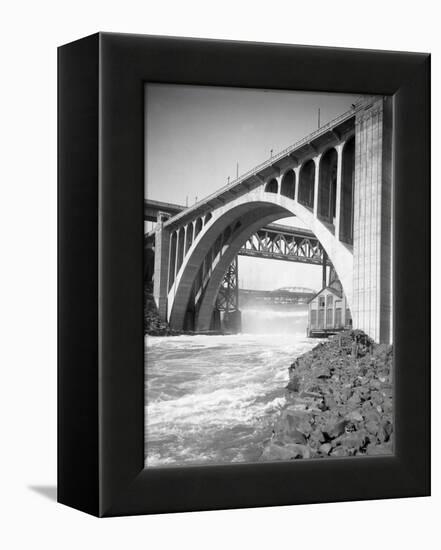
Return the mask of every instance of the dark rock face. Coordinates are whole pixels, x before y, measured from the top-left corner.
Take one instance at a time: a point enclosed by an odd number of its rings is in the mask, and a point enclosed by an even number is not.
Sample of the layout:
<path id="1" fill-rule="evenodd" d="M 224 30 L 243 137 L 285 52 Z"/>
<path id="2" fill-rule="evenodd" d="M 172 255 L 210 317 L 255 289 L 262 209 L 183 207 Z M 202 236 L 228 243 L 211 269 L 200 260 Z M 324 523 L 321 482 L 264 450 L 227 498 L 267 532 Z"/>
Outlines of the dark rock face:
<path id="1" fill-rule="evenodd" d="M 273 437 L 264 447 L 261 460 L 287 460 L 303 458 L 342 457 L 365 455 L 381 455 L 393 453 L 392 378 L 393 348 L 387 345 L 377 345 L 362 331 L 354 330 L 341 333 L 295 360 L 289 368 L 289 382 L 286 388 L 286 402 L 273 429 Z"/>
<path id="2" fill-rule="evenodd" d="M 166 322 L 162 321 L 159 316 L 153 296 L 152 284 L 144 285 L 144 334 L 155 336 L 164 336 L 176 334 L 176 332 L 171 330 Z"/>

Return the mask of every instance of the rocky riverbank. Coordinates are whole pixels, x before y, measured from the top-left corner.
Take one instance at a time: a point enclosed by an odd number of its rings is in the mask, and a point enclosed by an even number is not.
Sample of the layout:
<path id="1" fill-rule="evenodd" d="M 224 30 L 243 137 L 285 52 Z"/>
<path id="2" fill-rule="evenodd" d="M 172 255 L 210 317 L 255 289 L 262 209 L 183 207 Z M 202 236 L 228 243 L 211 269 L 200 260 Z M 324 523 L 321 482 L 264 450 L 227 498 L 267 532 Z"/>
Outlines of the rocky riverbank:
<path id="1" fill-rule="evenodd" d="M 361 331 L 354 330 L 341 333 L 318 345 L 309 352 L 297 358 L 289 368 L 289 382 L 286 388 L 286 403 L 280 413 L 273 428 L 271 440 L 266 443 L 261 457 L 262 461 L 297 459 L 302 458 L 341 457 L 364 455 L 383 455 L 393 453 L 393 431 L 392 378 L 393 350 L 392 346 L 376 344 Z"/>
<path id="2" fill-rule="evenodd" d="M 144 285 L 144 334 L 154 336 L 166 336 L 178 334 L 170 329 L 167 322 L 161 320 L 153 296 L 153 290 L 151 285 Z"/>

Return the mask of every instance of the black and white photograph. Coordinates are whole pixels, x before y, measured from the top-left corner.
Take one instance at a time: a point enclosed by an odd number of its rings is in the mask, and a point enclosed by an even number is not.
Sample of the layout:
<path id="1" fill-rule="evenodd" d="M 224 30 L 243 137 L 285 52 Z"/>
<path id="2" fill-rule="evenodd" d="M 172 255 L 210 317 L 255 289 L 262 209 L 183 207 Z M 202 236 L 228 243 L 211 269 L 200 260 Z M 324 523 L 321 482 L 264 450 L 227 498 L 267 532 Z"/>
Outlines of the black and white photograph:
<path id="1" fill-rule="evenodd" d="M 145 88 L 144 307 L 145 356 L 145 468 L 214 465 L 394 455 L 393 250 L 393 104 L 391 96 L 345 94 L 146 83 Z"/>
<path id="2" fill-rule="evenodd" d="M 348 0 L 256 3 L 250 0 L 141 2 L 23 0 L 4 4 L 2 11 L 2 154 L 2 357 L 1 548 L 8 550 L 151 549 L 172 550 L 272 550 L 318 546 L 327 550 L 437 548 L 441 507 L 441 373 L 437 341 L 441 326 L 441 257 L 439 251 L 441 193 L 441 37 L 437 4 L 429 0 L 411 5 L 372 0 L 362 6 Z"/>

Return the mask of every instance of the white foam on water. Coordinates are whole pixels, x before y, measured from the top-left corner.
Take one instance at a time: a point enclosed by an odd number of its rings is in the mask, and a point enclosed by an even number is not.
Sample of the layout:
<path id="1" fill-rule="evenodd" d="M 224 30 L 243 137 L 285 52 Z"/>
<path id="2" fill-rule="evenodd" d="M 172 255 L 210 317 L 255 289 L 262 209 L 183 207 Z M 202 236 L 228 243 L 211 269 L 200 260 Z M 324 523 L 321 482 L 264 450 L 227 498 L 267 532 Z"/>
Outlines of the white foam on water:
<path id="1" fill-rule="evenodd" d="M 266 333 L 258 334 L 246 333 L 235 335 L 185 335 L 170 337 L 146 337 L 146 389 L 147 397 L 145 430 L 147 454 L 146 463 L 148 467 L 188 464 L 200 464 L 245 461 L 256 455 L 259 446 L 268 434 L 262 427 L 268 415 L 277 414 L 284 402 L 284 388 L 288 380 L 288 368 L 295 357 L 311 349 L 317 342 L 305 337 L 303 332 L 288 331 L 276 334 Z"/>
<path id="2" fill-rule="evenodd" d="M 258 315 L 262 319 L 269 319 L 282 318 L 286 321 L 292 318 L 305 318 L 305 310 L 291 310 L 286 311 L 278 309 L 258 308 L 250 308 L 242 310 L 242 315 Z"/>

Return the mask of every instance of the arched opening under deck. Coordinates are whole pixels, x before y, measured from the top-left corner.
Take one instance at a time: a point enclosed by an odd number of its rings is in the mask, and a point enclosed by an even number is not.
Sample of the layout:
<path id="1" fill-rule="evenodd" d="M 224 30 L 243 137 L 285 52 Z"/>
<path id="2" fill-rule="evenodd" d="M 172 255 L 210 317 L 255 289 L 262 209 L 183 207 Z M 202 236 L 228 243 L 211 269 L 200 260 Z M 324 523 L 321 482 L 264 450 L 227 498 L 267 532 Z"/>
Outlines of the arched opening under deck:
<path id="1" fill-rule="evenodd" d="M 298 197 L 298 202 L 309 209 L 313 211 L 314 205 L 314 195 L 315 173 L 315 164 L 314 160 L 310 159 L 303 164 L 300 170 L 299 182 Z"/>
<path id="2" fill-rule="evenodd" d="M 340 209 L 340 240 L 351 245 L 353 244 L 354 210 L 354 189 L 355 167 L 355 137 L 351 137 L 346 143 L 343 149 L 342 168 L 341 198 Z"/>
<path id="3" fill-rule="evenodd" d="M 265 188 L 265 192 L 278 194 L 278 183 L 276 179 L 274 178 L 273 178 L 266 184 Z"/>
<path id="4" fill-rule="evenodd" d="M 294 170 L 290 169 L 283 175 L 281 182 L 281 195 L 285 196 L 291 199 L 295 199 L 295 189 L 296 183 L 295 174 Z"/>
<path id="5" fill-rule="evenodd" d="M 335 148 L 331 148 L 326 151 L 321 158 L 319 172 L 318 201 L 317 215 L 320 219 L 328 224 L 334 226 L 335 222 L 336 212 L 337 177 L 337 170 L 338 156 Z"/>

